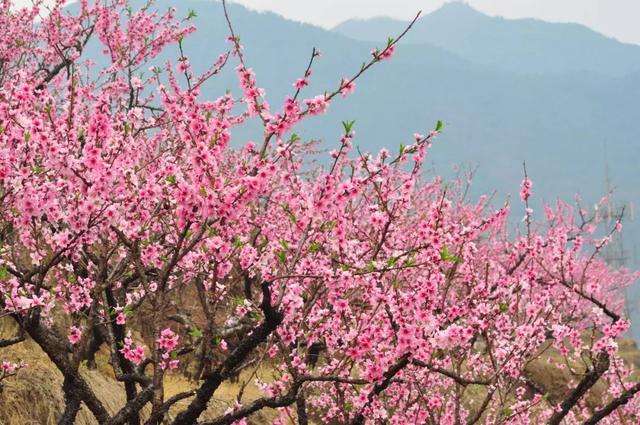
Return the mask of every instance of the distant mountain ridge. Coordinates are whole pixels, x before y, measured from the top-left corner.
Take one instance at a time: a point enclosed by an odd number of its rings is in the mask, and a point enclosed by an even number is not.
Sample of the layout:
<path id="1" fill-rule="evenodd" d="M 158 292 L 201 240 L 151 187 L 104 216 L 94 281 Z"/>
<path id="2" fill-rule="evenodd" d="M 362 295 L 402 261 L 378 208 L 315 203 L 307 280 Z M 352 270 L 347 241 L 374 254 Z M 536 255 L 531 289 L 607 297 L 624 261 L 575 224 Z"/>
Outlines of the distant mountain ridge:
<path id="1" fill-rule="evenodd" d="M 640 70 L 640 46 L 620 43 L 579 24 L 551 23 L 533 19 L 520 19 L 514 20 L 484 15 L 465 3 L 451 1 L 432 13 L 420 18 L 407 37 L 407 42 L 432 44 L 479 64 L 491 65 L 509 71 L 528 74 L 538 74 L 582 72 L 590 72 L 616 77 Z M 389 34 L 395 34 L 409 23 L 389 18 L 374 18 L 367 20 L 349 20 L 335 27 L 334 31 L 357 40 L 366 41 L 382 41 Z"/>

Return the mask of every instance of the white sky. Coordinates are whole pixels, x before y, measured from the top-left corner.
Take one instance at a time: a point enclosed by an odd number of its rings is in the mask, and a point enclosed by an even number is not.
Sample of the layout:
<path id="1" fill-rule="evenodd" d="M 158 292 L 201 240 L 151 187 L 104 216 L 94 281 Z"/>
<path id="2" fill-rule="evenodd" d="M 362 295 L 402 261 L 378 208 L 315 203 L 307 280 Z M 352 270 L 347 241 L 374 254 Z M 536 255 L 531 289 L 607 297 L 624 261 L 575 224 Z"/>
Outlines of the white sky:
<path id="1" fill-rule="evenodd" d="M 465 0 L 473 7 L 486 14 L 513 18 L 532 17 L 553 22 L 574 22 L 583 24 L 597 31 L 622 41 L 640 44 L 640 0 Z M 272 11 L 291 19 L 315 24 L 326 28 L 330 28 L 341 22 L 351 18 L 367 18 L 377 16 L 387 16 L 403 19 L 411 19 L 419 9 L 428 14 L 439 7 L 448 0 L 229 0 L 260 11 Z M 14 0 L 15 6 L 30 4 L 30 0 Z M 174 1 L 179 5 L 179 0 Z"/>

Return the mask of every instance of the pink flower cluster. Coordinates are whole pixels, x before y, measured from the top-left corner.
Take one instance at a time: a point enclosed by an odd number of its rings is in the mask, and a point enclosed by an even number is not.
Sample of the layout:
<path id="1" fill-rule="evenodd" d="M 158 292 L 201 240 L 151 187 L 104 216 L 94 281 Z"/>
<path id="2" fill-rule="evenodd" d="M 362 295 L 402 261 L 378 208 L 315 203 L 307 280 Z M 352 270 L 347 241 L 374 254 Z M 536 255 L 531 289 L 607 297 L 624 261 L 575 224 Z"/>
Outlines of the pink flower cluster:
<path id="1" fill-rule="evenodd" d="M 27 364 L 22 362 L 18 363 L 11 362 L 7 361 L 2 361 L 1 370 L 2 375 L 0 378 L 1 379 L 6 376 L 14 374 L 19 370 L 28 366 Z"/>
<path id="2" fill-rule="evenodd" d="M 119 351 L 123 354 L 124 358 L 130 361 L 136 365 L 139 365 L 145 358 L 145 347 L 142 345 L 138 345 L 135 347 L 133 347 L 134 343 L 132 339 L 130 334 L 125 337 L 123 343 L 123 347 Z"/>
<path id="3" fill-rule="evenodd" d="M 528 200 L 531 195 L 531 189 L 533 185 L 532 181 L 528 178 L 524 178 L 521 184 L 520 195 L 521 200 L 525 202 Z"/>
<path id="4" fill-rule="evenodd" d="M 325 113 L 329 105 L 329 101 L 325 95 L 318 95 L 312 98 L 304 100 L 304 102 L 308 109 L 310 115 L 319 115 Z"/>
<path id="5" fill-rule="evenodd" d="M 386 60 L 391 58 L 395 53 L 395 44 L 392 44 L 387 47 L 381 51 L 379 49 L 375 49 L 371 52 L 372 56 L 373 56 L 379 60 Z"/>
<path id="6" fill-rule="evenodd" d="M 71 326 L 69 332 L 68 341 L 73 345 L 77 344 L 80 340 L 82 335 L 82 331 L 81 328 L 75 326 Z"/>
<path id="7" fill-rule="evenodd" d="M 161 331 L 160 337 L 156 340 L 160 348 L 165 351 L 169 352 L 174 350 L 178 343 L 179 335 L 175 334 L 170 328 L 166 328 Z"/>
<path id="8" fill-rule="evenodd" d="M 159 348 L 162 352 L 161 356 L 163 360 L 160 364 L 160 368 L 164 369 L 167 367 L 174 369 L 178 367 L 179 361 L 174 359 L 175 360 L 169 360 L 172 352 L 176 347 L 178 343 L 179 336 L 169 328 L 166 328 L 161 331 L 160 336 L 156 341 Z"/>

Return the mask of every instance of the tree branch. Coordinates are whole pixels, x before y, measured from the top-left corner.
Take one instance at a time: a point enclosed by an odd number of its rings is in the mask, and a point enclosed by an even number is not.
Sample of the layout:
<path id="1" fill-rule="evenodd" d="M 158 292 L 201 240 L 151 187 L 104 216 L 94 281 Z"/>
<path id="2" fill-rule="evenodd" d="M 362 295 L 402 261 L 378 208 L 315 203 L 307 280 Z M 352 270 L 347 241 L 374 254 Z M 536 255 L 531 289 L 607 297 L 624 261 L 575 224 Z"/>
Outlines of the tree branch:
<path id="1" fill-rule="evenodd" d="M 599 379 L 609 368 L 610 363 L 608 354 L 603 352 L 597 356 L 591 369 L 587 371 L 583 378 L 575 389 L 567 395 L 567 396 L 560 404 L 560 410 L 555 412 L 550 419 L 548 423 L 550 425 L 559 425 L 563 419 L 569 412 L 580 400 L 584 395 Z"/>
<path id="2" fill-rule="evenodd" d="M 619 407 L 629 402 L 640 390 L 640 383 L 637 383 L 632 387 L 624 391 L 621 395 L 610 402 L 604 407 L 598 410 L 587 420 L 582 425 L 594 425 L 609 415 Z"/>
<path id="3" fill-rule="evenodd" d="M 209 401 L 219 386 L 224 381 L 232 374 L 233 370 L 243 362 L 247 356 L 266 340 L 269 335 L 279 326 L 284 317 L 282 313 L 273 308 L 271 301 L 270 282 L 264 282 L 262 285 L 263 299 L 261 304 L 261 308 L 265 317 L 264 321 L 259 325 L 248 335 L 242 341 L 238 346 L 217 369 L 207 376 L 204 383 L 200 386 L 196 392 L 196 396 L 189 406 L 177 416 L 172 425 L 192 425 L 206 408 Z"/>

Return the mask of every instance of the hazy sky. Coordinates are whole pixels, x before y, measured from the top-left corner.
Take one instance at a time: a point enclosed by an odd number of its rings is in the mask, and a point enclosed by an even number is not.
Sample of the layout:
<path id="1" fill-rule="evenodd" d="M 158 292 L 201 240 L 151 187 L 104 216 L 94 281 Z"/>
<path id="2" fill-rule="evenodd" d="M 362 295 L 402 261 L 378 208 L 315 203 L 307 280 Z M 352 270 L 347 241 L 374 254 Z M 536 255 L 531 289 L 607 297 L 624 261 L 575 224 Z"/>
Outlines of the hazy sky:
<path id="1" fill-rule="evenodd" d="M 622 41 L 640 44 L 640 0 L 466 0 L 470 5 L 486 14 L 512 18 L 533 17 L 552 22 L 574 22 L 581 23 L 598 31 Z M 350 18 L 364 18 L 376 16 L 389 16 L 408 20 L 419 10 L 428 13 L 440 7 L 446 0 L 231 0 L 257 10 L 267 10 L 275 12 L 288 18 L 318 25 L 328 28 Z M 30 0 L 14 0 L 14 4 L 21 5 L 29 4 Z M 178 5 L 180 0 L 175 0 Z"/>
<path id="2" fill-rule="evenodd" d="M 581 23 L 605 34 L 623 41 L 640 44 L 640 0 L 466 0 L 470 5 L 486 14 L 512 18 L 533 17 L 552 22 L 574 22 Z M 428 13 L 440 7 L 447 0 L 233 0 L 256 10 L 270 10 L 289 18 L 314 24 L 329 28 L 345 20 L 355 17 L 364 18 L 376 16 L 388 16 L 405 19 L 411 18 L 419 10 Z"/>

